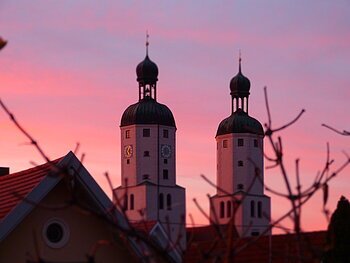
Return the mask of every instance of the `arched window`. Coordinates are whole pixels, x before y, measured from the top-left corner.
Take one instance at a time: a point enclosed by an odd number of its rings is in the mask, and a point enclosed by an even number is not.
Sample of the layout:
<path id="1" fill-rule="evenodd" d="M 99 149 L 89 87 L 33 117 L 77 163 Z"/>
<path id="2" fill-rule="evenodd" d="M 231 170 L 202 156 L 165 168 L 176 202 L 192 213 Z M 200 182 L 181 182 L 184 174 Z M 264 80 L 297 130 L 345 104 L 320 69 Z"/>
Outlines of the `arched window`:
<path id="1" fill-rule="evenodd" d="M 172 208 L 172 204 L 171 195 L 169 194 L 167 194 L 167 210 L 171 210 Z"/>
<path id="2" fill-rule="evenodd" d="M 130 210 L 134 210 L 134 194 L 131 194 L 130 197 Z"/>
<path id="3" fill-rule="evenodd" d="M 262 216 L 262 203 L 260 200 L 258 203 L 258 218 L 261 218 Z"/>
<path id="4" fill-rule="evenodd" d="M 255 217 L 255 202 L 252 200 L 250 203 L 250 209 L 251 217 Z"/>
<path id="5" fill-rule="evenodd" d="M 164 197 L 163 193 L 160 193 L 159 196 L 159 209 L 162 209 L 160 210 L 164 209 Z"/>
<path id="6" fill-rule="evenodd" d="M 128 210 L 128 195 L 126 194 L 125 193 L 124 198 L 123 209 L 126 210 Z"/>
<path id="7" fill-rule="evenodd" d="M 227 217 L 230 218 L 231 216 L 231 201 L 227 201 Z"/>
<path id="8" fill-rule="evenodd" d="M 225 212 L 224 209 L 225 211 L 225 206 L 224 202 L 220 202 L 220 218 L 224 218 L 225 214 Z"/>

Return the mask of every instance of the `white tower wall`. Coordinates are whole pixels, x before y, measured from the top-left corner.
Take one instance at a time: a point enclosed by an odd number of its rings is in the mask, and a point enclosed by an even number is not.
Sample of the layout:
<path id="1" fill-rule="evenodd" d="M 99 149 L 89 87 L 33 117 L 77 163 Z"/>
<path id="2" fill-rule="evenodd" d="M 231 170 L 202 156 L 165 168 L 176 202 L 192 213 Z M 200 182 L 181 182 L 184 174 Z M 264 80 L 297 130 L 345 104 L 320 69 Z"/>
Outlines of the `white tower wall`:
<path id="1" fill-rule="evenodd" d="M 232 133 L 219 136 L 216 137 L 217 145 L 217 194 L 221 195 L 234 193 L 238 191 L 247 191 L 245 192 L 261 195 L 263 194 L 263 137 L 258 135 L 243 133 L 240 134 Z M 243 142 L 243 146 L 239 144 L 239 141 Z"/>
<path id="2" fill-rule="evenodd" d="M 185 189 L 176 184 L 176 128 L 168 126 L 151 124 L 138 124 L 121 127 L 121 153 L 122 185 L 115 189 L 115 194 L 118 199 L 120 209 L 124 209 L 124 211 L 131 223 L 157 221 L 161 223 L 173 242 L 178 242 L 183 251 L 186 247 L 186 233 L 185 224 L 186 204 Z M 149 130 L 144 137 L 144 129 Z M 130 147 L 132 150 L 130 154 Z"/>
<path id="3" fill-rule="evenodd" d="M 176 145 L 175 136 L 176 128 L 167 126 L 157 125 L 131 125 L 129 126 L 121 127 L 121 146 L 122 186 L 133 186 L 146 181 L 156 184 L 171 186 L 176 185 L 176 158 Z M 169 157 L 163 156 L 162 149 L 165 145 L 171 152 Z M 132 155 L 128 157 L 125 153 L 125 148 L 131 146 L 132 150 Z M 143 135 L 144 129 L 149 129 L 150 133 L 150 137 L 144 137 Z M 164 130 L 168 131 L 168 138 L 164 138 Z M 126 135 L 129 130 L 129 139 Z M 168 174 L 166 178 L 166 173 Z"/>

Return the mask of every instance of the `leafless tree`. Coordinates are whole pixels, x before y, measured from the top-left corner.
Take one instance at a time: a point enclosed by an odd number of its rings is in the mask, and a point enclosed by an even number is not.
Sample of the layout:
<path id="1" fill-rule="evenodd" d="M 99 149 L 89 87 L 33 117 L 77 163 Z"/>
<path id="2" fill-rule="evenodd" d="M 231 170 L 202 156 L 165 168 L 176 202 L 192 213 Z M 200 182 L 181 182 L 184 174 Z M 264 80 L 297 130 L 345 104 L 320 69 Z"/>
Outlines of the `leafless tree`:
<path id="1" fill-rule="evenodd" d="M 312 245 L 303 234 L 301 218 L 302 209 L 307 202 L 319 191 L 323 192 L 322 208 L 325 216 L 329 221 L 329 211 L 327 208 L 327 204 L 329 192 L 329 182 L 333 179 L 350 164 L 350 157 L 345 153 L 345 161 L 338 167 L 334 167 L 334 161 L 331 157 L 328 142 L 326 149 L 326 156 L 324 164 L 313 180 L 312 184 L 306 187 L 302 183 L 302 174 L 299 167 L 300 159 L 295 159 L 295 174 L 292 176 L 285 166 L 285 158 L 282 137 L 278 135 L 279 132 L 286 129 L 298 121 L 305 112 L 304 108 L 292 121 L 277 128 L 274 128 L 267 93 L 267 87 L 264 88 L 265 102 L 268 120 L 265 124 L 265 135 L 272 149 L 272 155 L 265 154 L 265 158 L 268 163 L 267 169 L 278 169 L 280 174 L 283 179 L 286 190 L 282 192 L 265 185 L 265 190 L 275 195 L 283 198 L 289 201 L 290 207 L 286 213 L 279 218 L 273 220 L 267 229 L 257 237 L 253 237 L 242 243 L 242 239 L 229 233 L 234 227 L 235 210 L 230 222 L 229 227 L 224 228 L 211 219 L 207 213 L 198 203 L 195 198 L 194 201 L 199 210 L 209 219 L 217 235 L 213 240 L 209 252 L 214 250 L 220 245 L 225 247 L 227 252 L 225 256 L 219 255 L 212 253 L 203 253 L 203 262 L 207 262 L 207 258 L 212 256 L 213 260 L 218 260 L 218 262 L 234 262 L 235 257 L 240 253 L 258 240 L 275 227 L 282 229 L 287 233 L 292 232 L 283 224 L 286 219 L 291 219 L 293 223 L 293 231 L 295 238 L 293 245 L 295 253 L 288 256 L 295 262 L 305 263 L 310 261 L 310 254 L 314 260 L 322 260 L 322 253 L 313 249 Z M 261 172 L 257 166 L 255 166 L 255 180 L 261 180 Z M 206 182 L 216 188 L 218 187 L 206 177 L 202 176 Z M 233 200 L 237 207 L 242 203 L 238 200 Z M 348 131 L 337 132 L 344 135 L 349 135 Z M 292 177 L 295 177 L 296 185 L 292 184 Z M 254 183 L 253 180 L 246 193 L 247 195 L 251 187 Z M 323 126 L 330 128 L 329 126 L 323 124 Z"/>
<path id="2" fill-rule="evenodd" d="M 302 109 L 295 119 L 277 128 L 274 127 L 267 95 L 267 90 L 265 86 L 264 92 L 268 120 L 265 124 L 265 135 L 273 151 L 271 156 L 265 154 L 265 158 L 269 164 L 266 169 L 278 169 L 286 188 L 284 192 L 276 191 L 265 184 L 265 190 L 289 201 L 290 207 L 286 213 L 279 218 L 273 220 L 268 228 L 258 236 L 243 240 L 233 235 L 235 223 L 235 209 L 229 224 L 224 228 L 211 219 L 208 214 L 198 203 L 195 198 L 194 201 L 199 210 L 210 220 L 216 234 L 213 238 L 211 246 L 205 251 L 201 251 L 204 261 L 211 259 L 215 262 L 234 262 L 236 256 L 260 239 L 274 227 L 278 227 L 287 230 L 282 223 L 287 219 L 293 219 L 293 232 L 295 236 L 295 243 L 296 253 L 288 256 L 293 258 L 294 262 L 309 262 L 306 254 L 310 255 L 310 251 L 305 252 L 305 239 L 302 228 L 301 215 L 303 206 L 319 191 L 323 191 L 323 198 L 322 203 L 324 215 L 329 219 L 329 212 L 327 208 L 329 189 L 329 183 L 350 164 L 350 157 L 345 153 L 346 160 L 338 167 L 334 168 L 334 161 L 331 157 L 329 147 L 327 143 L 325 163 L 315 177 L 312 184 L 307 187 L 303 187 L 302 180 L 302 174 L 299 168 L 299 159 L 295 160 L 296 173 L 292 176 L 285 166 L 283 140 L 278 133 L 294 124 L 306 112 Z M 43 206 L 44 209 L 64 209 L 70 206 L 77 206 L 85 213 L 90 213 L 98 217 L 125 237 L 126 243 L 129 238 L 145 243 L 151 250 L 153 254 L 145 253 L 140 260 L 147 262 L 154 260 L 168 262 L 172 261 L 169 252 L 173 247 L 169 246 L 163 247 L 136 229 L 126 215 L 121 199 L 114 195 L 116 206 L 109 211 L 97 212 L 79 201 L 75 194 L 74 183 L 70 185 L 70 193 L 69 200 L 60 206 L 50 207 Z M 51 164 L 54 171 L 50 176 L 63 176 L 65 180 L 74 182 L 74 178 L 65 167 L 59 167 L 48 157 L 40 144 L 20 123 L 15 116 L 0 98 L 0 106 L 20 132 L 26 136 L 30 143 L 39 153 L 45 161 Z M 101 246 L 117 246 L 112 241 L 104 240 L 96 240 L 95 244 L 87 254 L 86 263 L 95 263 L 95 254 Z M 112 215 L 114 210 L 121 211 L 128 223 L 126 227 L 120 225 Z M 42 258 L 37 248 L 37 252 L 28 262 L 49 262 Z M 225 248 L 225 254 L 218 257 L 214 252 L 217 247 L 223 244 Z M 341 132 L 323 123 L 323 126 L 347 137 L 350 133 L 346 131 Z M 261 171 L 255 165 L 255 180 L 261 180 Z M 33 202 L 25 197 L 14 193 L 19 198 L 29 203 Z M 113 186 L 107 172 L 106 178 L 113 193 Z M 213 187 L 217 186 L 206 177 L 201 177 Z M 0 50 L 8 43 L 0 38 Z M 237 209 L 243 200 L 236 200 L 232 197 Z M 292 177 L 295 177 L 296 185 L 291 184 Z M 320 255 L 315 253 L 314 258 L 320 259 Z M 74 152 L 78 153 L 79 143 Z M 84 162 L 84 154 L 79 161 Z M 41 204 L 32 203 L 32 205 L 41 206 Z M 190 235 L 189 244 L 193 241 Z M 254 182 L 248 188 L 248 193 Z M 35 236 L 33 241 L 37 244 Z"/>

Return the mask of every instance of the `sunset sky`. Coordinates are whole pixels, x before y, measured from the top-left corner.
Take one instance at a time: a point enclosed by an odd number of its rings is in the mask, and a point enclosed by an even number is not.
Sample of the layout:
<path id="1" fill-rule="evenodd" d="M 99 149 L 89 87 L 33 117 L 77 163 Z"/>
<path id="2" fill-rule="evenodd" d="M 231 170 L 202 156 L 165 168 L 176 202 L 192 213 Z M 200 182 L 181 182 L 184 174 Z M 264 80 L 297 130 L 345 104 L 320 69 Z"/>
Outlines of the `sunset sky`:
<path id="1" fill-rule="evenodd" d="M 120 137 L 119 126 L 122 112 L 139 98 L 135 69 L 137 64 L 144 59 L 146 29 L 150 35 L 149 55 L 159 68 L 158 101 L 167 105 L 175 116 L 177 127 L 177 183 L 187 189 L 187 213 L 193 214 L 196 226 L 209 223 L 194 205 L 192 199 L 197 198 L 205 210 L 210 210 L 206 194 L 214 194 L 216 190 L 201 179 L 202 173 L 215 182 L 216 175 L 215 136 L 219 122 L 230 114 L 229 81 L 238 72 L 238 53 L 242 52 L 242 72 L 251 80 L 250 114 L 262 123 L 267 121 L 262 87 L 267 86 L 274 128 L 292 120 L 303 108 L 307 111 L 296 124 L 280 133 L 283 139 L 287 166 L 294 183 L 294 160 L 300 157 L 303 187 L 307 187 L 325 163 L 326 143 L 329 142 L 335 169 L 347 160 L 342 151 L 350 152 L 350 137 L 341 136 L 321 126 L 323 122 L 341 130 L 350 130 L 349 106 L 350 92 L 350 2 L 346 0 L 328 1 L 276 1 L 152 1 L 78 0 L 0 0 L 0 36 L 8 40 L 8 44 L 0 53 L 0 97 L 15 114 L 24 127 L 36 138 L 51 159 L 63 156 L 80 143 L 78 157 L 85 153 L 84 165 L 107 193 L 112 195 L 103 174 L 108 171 L 116 187 L 120 184 Z M 44 163 L 41 157 L 9 120 L 5 113 L 0 111 L 0 166 L 9 166 L 13 172 L 32 167 L 31 162 Z M 322 196 L 319 192 L 303 210 L 303 230 L 326 229 L 327 223 L 321 212 Z M 350 166 L 330 183 L 329 209 L 333 211 L 340 196 L 350 197 Z M 285 191 L 279 170 L 269 168 L 265 173 L 265 182 L 270 188 Z M 272 216 L 275 220 L 288 209 L 287 203 L 272 195 Z M 268 141 L 265 139 L 265 150 L 269 153 Z"/>

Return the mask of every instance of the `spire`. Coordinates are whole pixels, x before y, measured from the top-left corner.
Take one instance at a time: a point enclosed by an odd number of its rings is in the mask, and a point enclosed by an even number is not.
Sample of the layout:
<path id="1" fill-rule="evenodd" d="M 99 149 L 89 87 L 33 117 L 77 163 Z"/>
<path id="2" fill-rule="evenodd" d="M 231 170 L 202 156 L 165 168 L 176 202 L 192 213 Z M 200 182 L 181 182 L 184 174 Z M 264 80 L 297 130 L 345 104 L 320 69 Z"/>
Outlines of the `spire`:
<path id="1" fill-rule="evenodd" d="M 241 73 L 241 59 L 242 61 L 241 56 L 241 50 L 239 50 L 239 73 Z"/>
<path id="2" fill-rule="evenodd" d="M 146 30 L 146 56 L 148 56 L 148 51 L 149 41 L 149 37 L 148 30 Z"/>
<path id="3" fill-rule="evenodd" d="M 150 99 L 149 98 L 156 100 L 156 83 L 158 79 L 158 68 L 156 64 L 152 61 L 150 59 L 148 55 L 149 39 L 149 35 L 147 30 L 146 32 L 146 56 L 144 60 L 137 65 L 136 70 L 137 80 L 139 84 L 139 100 L 140 100 L 144 98 Z"/>

